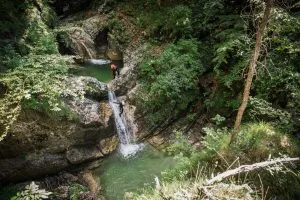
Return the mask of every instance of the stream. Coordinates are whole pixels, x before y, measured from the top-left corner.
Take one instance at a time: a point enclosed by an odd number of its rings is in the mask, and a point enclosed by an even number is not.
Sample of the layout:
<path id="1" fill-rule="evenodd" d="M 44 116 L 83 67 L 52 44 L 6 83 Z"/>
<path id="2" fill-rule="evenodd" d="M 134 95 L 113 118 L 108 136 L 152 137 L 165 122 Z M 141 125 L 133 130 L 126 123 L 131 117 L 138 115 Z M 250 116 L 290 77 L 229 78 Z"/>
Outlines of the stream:
<path id="1" fill-rule="evenodd" d="M 146 187 L 154 187 L 154 180 L 155 176 L 160 177 L 161 172 L 171 167 L 174 163 L 173 157 L 167 157 L 161 152 L 148 145 L 142 144 L 135 144 L 130 132 L 130 128 L 127 127 L 124 114 L 120 115 L 119 102 L 113 91 L 109 91 L 108 95 L 111 108 L 114 114 L 116 129 L 120 142 L 118 149 L 106 158 L 104 160 L 100 167 L 93 170 L 94 177 L 98 183 L 102 188 L 101 193 L 109 200 L 122 200 L 126 192 L 137 192 Z M 111 64 L 101 64 L 94 62 L 83 65 L 81 68 L 74 73 L 76 75 L 96 77 L 100 82 L 109 82 L 112 78 L 112 74 L 109 65 Z M 117 66 L 121 66 L 119 62 Z"/>

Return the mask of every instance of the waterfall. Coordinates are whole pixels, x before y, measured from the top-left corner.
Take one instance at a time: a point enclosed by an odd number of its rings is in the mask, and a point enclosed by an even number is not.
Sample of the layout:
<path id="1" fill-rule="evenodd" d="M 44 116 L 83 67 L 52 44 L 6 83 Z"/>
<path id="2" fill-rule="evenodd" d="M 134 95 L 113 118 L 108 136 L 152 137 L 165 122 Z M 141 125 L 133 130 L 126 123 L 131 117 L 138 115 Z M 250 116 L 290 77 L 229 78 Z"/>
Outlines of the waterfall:
<path id="1" fill-rule="evenodd" d="M 83 49 L 89 57 L 91 60 L 93 58 L 92 54 L 85 44 L 81 41 L 78 43 L 82 46 L 80 47 L 83 47 Z"/>
<path id="2" fill-rule="evenodd" d="M 120 115 L 120 103 L 117 98 L 114 92 L 109 90 L 108 95 L 109 99 L 109 103 L 112 109 L 114 116 L 116 129 L 120 142 L 120 147 L 119 149 L 122 155 L 126 158 L 135 155 L 142 147 L 142 145 L 133 143 L 133 140 L 132 135 L 128 128 L 125 117 L 124 118 L 124 113 Z"/>

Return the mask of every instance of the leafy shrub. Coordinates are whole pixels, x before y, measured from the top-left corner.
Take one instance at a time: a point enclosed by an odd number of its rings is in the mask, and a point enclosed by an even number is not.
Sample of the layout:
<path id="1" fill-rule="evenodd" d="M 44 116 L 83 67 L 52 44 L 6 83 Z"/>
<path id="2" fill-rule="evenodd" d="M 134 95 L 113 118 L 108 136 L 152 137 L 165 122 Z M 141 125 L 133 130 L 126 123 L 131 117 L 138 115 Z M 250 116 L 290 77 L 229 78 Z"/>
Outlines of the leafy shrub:
<path id="1" fill-rule="evenodd" d="M 187 138 L 180 133 L 176 131 L 176 139 L 172 146 L 167 148 L 167 152 L 173 155 L 175 155 L 182 160 L 183 165 L 178 164 L 185 169 L 189 169 L 188 175 L 191 171 L 189 171 L 196 168 L 198 163 L 205 164 L 206 162 L 213 163 L 218 162 L 221 168 L 226 167 L 239 157 L 239 162 L 234 164 L 232 168 L 238 164 L 245 164 L 259 162 L 267 160 L 269 157 L 296 156 L 300 154 L 300 147 L 296 140 L 295 140 L 288 135 L 279 131 L 269 124 L 261 122 L 262 123 L 255 123 L 243 125 L 240 132 L 238 133 L 237 140 L 230 144 L 230 131 L 225 128 L 220 129 L 208 128 L 204 128 L 205 136 L 202 142 L 203 148 L 201 152 L 196 151 L 188 142 Z"/>
<path id="2" fill-rule="evenodd" d="M 78 200 L 79 194 L 83 192 L 87 192 L 88 191 L 87 187 L 81 185 L 76 183 L 72 184 L 69 188 L 69 196 L 70 200 Z"/>
<path id="3" fill-rule="evenodd" d="M 21 54 L 25 55 L 30 53 L 39 55 L 44 54 L 57 54 L 58 50 L 53 31 L 51 31 L 47 25 L 48 18 L 44 18 L 40 10 L 34 5 L 28 4 L 25 13 L 26 13 L 27 25 L 22 37 L 18 43 L 18 49 Z M 43 10 L 50 12 L 50 8 L 45 4 Z"/>
<path id="4" fill-rule="evenodd" d="M 227 162 L 229 163 L 233 162 L 238 156 L 241 164 L 245 163 L 254 162 L 258 162 L 266 160 L 271 156 L 275 157 L 279 157 L 283 155 L 294 156 L 299 152 L 299 148 L 296 143 L 290 136 L 279 131 L 275 129 L 272 125 L 266 123 L 260 122 L 262 123 L 253 123 L 242 126 L 241 130 L 238 134 L 236 142 L 229 144 L 229 131 L 226 129 L 216 129 L 205 128 L 206 135 L 202 144 L 204 145 L 204 151 L 209 154 L 211 158 L 215 156 L 218 157 L 217 152 L 229 161 Z"/>
<path id="5" fill-rule="evenodd" d="M 39 189 L 39 188 L 40 187 L 33 182 L 31 184 L 26 186 L 24 191 L 17 193 L 18 194 L 10 199 L 15 200 L 24 200 L 26 199 L 31 200 L 35 200 L 48 199 L 49 197 L 52 193 L 47 191 L 43 189 Z"/>
<path id="6" fill-rule="evenodd" d="M 0 134 L 1 132 L 0 141 L 7 132 L 11 124 L 16 120 L 18 115 L 21 110 L 22 106 L 29 108 L 31 106 L 36 108 L 47 108 L 47 110 L 56 112 L 61 110 L 62 104 L 59 99 L 65 92 L 64 86 L 62 87 L 65 80 L 64 76 L 67 72 L 67 67 L 63 58 L 57 55 L 53 55 L 45 57 L 44 55 L 33 55 L 24 57 L 19 62 L 23 64 L 18 66 L 13 66 L 14 69 L 5 73 L 0 73 L 0 83 L 7 88 L 4 96 L 0 100 Z"/>
<path id="7" fill-rule="evenodd" d="M 173 155 L 174 153 L 177 164 L 171 169 L 166 170 L 162 174 L 165 181 L 182 180 L 197 176 L 199 166 L 201 167 L 210 166 L 203 176 L 209 176 L 211 172 L 216 173 L 222 172 L 232 168 L 238 167 L 243 164 L 250 164 L 265 161 L 273 157 L 294 156 L 298 156 L 300 152 L 300 147 L 296 140 L 277 130 L 269 124 L 263 123 L 253 123 L 251 124 L 243 125 L 240 132 L 238 133 L 237 140 L 230 144 L 230 131 L 225 128 L 221 129 L 203 128 L 206 135 L 202 143 L 203 147 L 201 152 L 196 151 L 184 136 L 177 132 L 176 141 L 166 150 Z M 253 187 L 261 187 L 260 177 L 265 187 L 269 187 L 268 196 L 284 199 L 293 199 L 299 193 L 300 181 L 299 170 L 298 173 L 292 165 L 291 169 L 282 168 L 282 166 L 278 166 L 272 169 L 259 171 L 260 179 L 256 173 L 244 176 L 240 174 L 240 177 L 247 179 Z"/>
<path id="8" fill-rule="evenodd" d="M 181 132 L 177 131 L 174 132 L 175 137 L 175 141 L 171 146 L 167 147 L 166 152 L 170 155 L 174 155 L 181 154 L 185 156 L 190 156 L 195 150 L 195 148 L 191 146 L 187 139 Z"/>
<path id="9" fill-rule="evenodd" d="M 169 146 L 166 150 L 167 155 L 173 155 L 175 160 L 176 160 L 176 165 L 170 169 L 168 169 L 162 172 L 163 179 L 167 181 L 178 180 L 182 180 L 186 178 L 193 170 L 193 167 L 198 164 L 199 159 L 199 155 L 200 153 L 196 151 L 196 149 L 192 146 L 191 145 L 186 137 L 181 132 L 175 131 L 177 132 L 174 132 L 175 137 L 174 139 L 174 143 Z"/>
<path id="10" fill-rule="evenodd" d="M 5 92 L 1 91 L 0 97 L 0 141 L 4 138 L 10 127 L 17 119 L 22 107 L 28 107 L 44 109 L 53 112 L 64 111 L 60 113 L 66 113 L 60 98 L 64 93 L 64 87 L 65 75 L 67 72 L 67 66 L 64 58 L 59 55 L 57 45 L 55 39 L 55 35 L 48 25 L 53 25 L 55 19 L 55 15 L 45 0 L 36 2 L 30 1 L 17 5 L 17 1 L 13 3 L 4 5 L 11 7 L 17 6 L 13 9 L 14 21 L 24 23 L 20 29 L 16 28 L 12 34 L 16 36 L 22 36 L 22 38 L 11 40 L 0 40 L 1 44 L 6 44 L 0 48 L 0 63 L 1 67 L 0 74 L 0 86 L 5 89 Z M 16 10 L 20 11 L 19 14 Z"/>
<path id="11" fill-rule="evenodd" d="M 205 153 L 210 157 L 214 157 L 216 154 L 216 152 L 221 151 L 219 150 L 228 148 L 229 140 L 229 131 L 225 128 L 219 129 L 218 127 L 217 129 L 205 127 L 206 128 L 203 128 L 204 133 L 206 134 L 203 141 L 202 142 L 204 149 Z"/>
<path id="12" fill-rule="evenodd" d="M 218 114 L 216 115 L 214 115 L 216 116 L 210 119 L 217 125 L 220 125 L 221 124 L 225 121 L 225 117 L 222 116 Z"/>
<path id="13" fill-rule="evenodd" d="M 151 12 L 145 13 L 144 11 L 141 15 L 136 18 L 136 23 L 140 26 L 145 28 L 148 35 L 155 38 L 160 40 L 164 40 L 188 37 L 191 33 L 192 29 L 191 24 L 191 18 L 192 12 L 190 8 L 186 6 L 182 5 L 172 7 L 168 7 L 154 10 Z"/>
<path id="14" fill-rule="evenodd" d="M 140 66 L 139 76 L 142 83 L 142 93 L 146 95 L 140 95 L 140 101 L 139 105 L 146 110 L 148 114 L 147 118 L 151 126 L 154 126 L 175 116 L 186 109 L 190 104 L 198 98 L 197 78 L 204 70 L 199 59 L 197 48 L 197 44 L 195 40 L 180 40 L 175 44 L 171 45 L 157 58 L 144 61 Z"/>
<path id="15" fill-rule="evenodd" d="M 249 115 L 250 119 L 256 121 L 258 120 L 271 121 L 276 124 L 277 124 L 277 126 L 286 131 L 288 130 L 291 131 L 292 129 L 291 125 L 292 123 L 291 114 L 286 111 L 279 109 L 273 108 L 271 103 L 268 102 L 262 99 L 261 99 L 254 97 L 250 97 L 248 106 L 247 115 Z"/>
<path id="16" fill-rule="evenodd" d="M 273 57 L 274 60 L 270 63 L 277 63 L 275 64 L 270 64 L 267 70 L 260 68 L 258 72 L 258 76 L 254 84 L 256 93 L 257 93 L 256 98 L 262 99 L 267 102 L 272 102 L 272 106 L 279 109 L 274 109 L 270 112 L 273 116 L 275 110 L 278 116 L 274 123 L 280 121 L 284 128 L 288 128 L 290 130 L 295 129 L 292 131 L 296 132 L 299 130 L 300 126 L 299 122 L 300 116 L 297 114 L 300 108 L 300 71 L 295 68 L 292 63 L 293 59 L 289 59 L 283 63 L 281 57 L 284 57 L 284 55 L 278 55 Z M 265 110 L 271 106 L 270 103 L 265 109 Z M 253 106 L 250 108 L 253 109 Z M 260 109 L 261 111 L 264 109 Z"/>
<path id="17" fill-rule="evenodd" d="M 132 34 L 129 29 L 131 29 L 130 28 L 123 24 L 123 23 L 119 18 L 118 16 L 112 15 L 115 16 L 111 18 L 108 25 L 109 33 L 108 32 L 109 40 L 112 44 L 113 42 L 112 47 L 116 46 L 115 47 L 116 49 L 122 51 L 124 51 L 125 47 L 129 44 L 130 39 L 132 36 Z"/>

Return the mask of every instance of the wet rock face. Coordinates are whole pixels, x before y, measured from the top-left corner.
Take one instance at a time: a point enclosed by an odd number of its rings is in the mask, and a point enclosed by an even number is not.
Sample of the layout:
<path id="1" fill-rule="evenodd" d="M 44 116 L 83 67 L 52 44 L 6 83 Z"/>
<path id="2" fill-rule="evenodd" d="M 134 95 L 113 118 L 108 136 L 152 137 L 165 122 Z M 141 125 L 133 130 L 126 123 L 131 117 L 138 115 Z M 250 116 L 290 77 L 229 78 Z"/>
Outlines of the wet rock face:
<path id="1" fill-rule="evenodd" d="M 79 27 L 70 27 L 72 28 L 64 29 L 65 30 L 59 32 L 57 36 L 57 40 L 59 45 L 59 50 L 61 54 L 66 55 L 78 55 L 83 58 L 91 59 L 96 57 L 96 51 L 94 42 L 90 35 L 83 29 Z"/>
<path id="2" fill-rule="evenodd" d="M 65 101 L 71 111 L 75 113 L 77 117 L 73 120 L 69 120 L 64 118 L 58 120 L 50 116 L 45 113 L 32 110 L 27 110 L 23 111 L 17 123 L 15 123 L 7 137 L 0 143 L 0 185 L 10 182 L 16 182 L 39 177 L 48 174 L 52 174 L 81 163 L 101 158 L 105 154 L 109 153 L 115 149 L 117 145 L 114 128 L 114 122 L 112 114 L 107 98 L 107 88 L 105 84 L 99 82 L 95 79 L 90 77 L 71 77 L 68 81 L 68 94 L 73 93 L 74 98 L 67 96 Z"/>
<path id="3" fill-rule="evenodd" d="M 85 161 L 97 159 L 98 158 L 103 157 L 103 155 L 100 150 L 95 146 L 89 147 L 84 146 L 80 147 L 73 147 L 69 150 L 66 153 L 66 157 L 68 161 L 72 164 L 79 164 Z"/>
<path id="4" fill-rule="evenodd" d="M 120 97 L 118 98 L 125 103 L 124 107 L 124 111 L 126 118 L 127 123 L 130 130 L 129 130 L 133 135 L 135 139 L 141 139 L 145 134 L 145 121 L 140 117 L 141 111 L 136 106 L 136 99 L 138 94 L 139 86 L 140 86 L 137 81 L 137 77 L 138 65 L 141 61 L 145 52 L 147 48 L 146 44 L 141 46 L 137 47 L 133 50 L 126 50 L 124 54 L 124 66 L 121 71 L 120 76 L 119 76 L 108 84 L 109 89 L 115 91 L 116 95 Z"/>
<path id="5" fill-rule="evenodd" d="M 117 95 L 117 96 L 121 96 L 129 94 L 137 85 L 137 73 L 138 69 L 137 68 L 139 63 L 142 59 L 147 47 L 145 45 L 143 46 L 137 47 L 134 51 L 128 50 L 124 52 L 124 59 L 123 57 L 124 66 L 121 71 L 121 75 L 109 83 L 108 87 L 112 90 L 114 90 Z"/>
<path id="6" fill-rule="evenodd" d="M 106 50 L 108 46 L 107 36 L 108 32 L 107 26 L 108 16 L 106 15 L 98 15 L 96 14 L 87 18 L 83 16 L 84 19 L 81 19 L 80 22 L 77 21 L 71 17 L 65 19 L 61 21 L 61 25 L 58 28 L 58 33 L 57 40 L 59 45 L 59 49 L 62 54 L 67 54 L 76 55 L 81 57 L 87 59 L 97 58 L 99 54 L 103 54 Z"/>

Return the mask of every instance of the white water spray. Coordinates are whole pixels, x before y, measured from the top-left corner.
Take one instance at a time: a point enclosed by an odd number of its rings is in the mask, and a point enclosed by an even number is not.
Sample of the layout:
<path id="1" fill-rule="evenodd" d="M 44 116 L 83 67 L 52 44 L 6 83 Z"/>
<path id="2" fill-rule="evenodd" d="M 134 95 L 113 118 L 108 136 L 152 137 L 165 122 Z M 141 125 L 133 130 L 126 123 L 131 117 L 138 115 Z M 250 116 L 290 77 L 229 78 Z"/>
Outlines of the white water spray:
<path id="1" fill-rule="evenodd" d="M 118 102 L 117 98 L 114 92 L 110 91 L 108 92 L 109 102 L 109 103 L 113 111 L 117 133 L 120 141 L 120 145 L 119 149 L 122 155 L 126 158 L 130 157 L 136 154 L 136 153 L 144 146 L 140 144 L 134 144 L 132 140 L 133 139 L 131 134 L 127 127 L 126 120 L 124 116 L 124 114 L 120 114 L 120 102 Z"/>
<path id="2" fill-rule="evenodd" d="M 88 62 L 92 64 L 99 65 L 103 65 L 111 63 L 111 61 L 110 60 L 102 59 L 90 59 L 86 62 Z"/>

